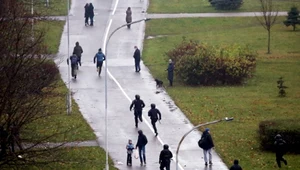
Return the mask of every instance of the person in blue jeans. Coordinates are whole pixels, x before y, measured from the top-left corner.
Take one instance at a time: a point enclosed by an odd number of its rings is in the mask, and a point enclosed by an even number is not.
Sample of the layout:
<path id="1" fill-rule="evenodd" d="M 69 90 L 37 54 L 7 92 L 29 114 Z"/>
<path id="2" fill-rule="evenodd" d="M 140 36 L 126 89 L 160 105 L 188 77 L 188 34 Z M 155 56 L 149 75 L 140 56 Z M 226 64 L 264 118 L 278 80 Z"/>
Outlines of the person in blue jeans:
<path id="1" fill-rule="evenodd" d="M 145 167 L 146 165 L 146 161 L 145 150 L 146 152 L 145 147 L 147 143 L 148 143 L 147 138 L 143 133 L 142 129 L 141 131 L 140 129 L 138 132 L 138 138 L 136 146 L 136 150 L 138 147 L 139 155 L 141 166 L 143 166 L 143 163 Z"/>
<path id="2" fill-rule="evenodd" d="M 100 76 L 103 63 L 103 62 L 106 58 L 104 54 L 102 53 L 102 49 L 100 48 L 94 57 L 94 62 L 95 64 L 97 59 L 97 63 L 96 65 L 97 71 L 99 75 Z"/>

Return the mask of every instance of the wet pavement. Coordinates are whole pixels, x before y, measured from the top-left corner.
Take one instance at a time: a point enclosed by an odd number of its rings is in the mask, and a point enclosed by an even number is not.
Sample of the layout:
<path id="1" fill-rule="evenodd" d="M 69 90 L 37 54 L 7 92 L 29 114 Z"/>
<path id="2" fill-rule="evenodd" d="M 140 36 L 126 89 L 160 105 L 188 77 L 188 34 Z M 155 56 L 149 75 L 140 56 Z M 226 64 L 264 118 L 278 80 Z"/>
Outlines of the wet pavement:
<path id="1" fill-rule="evenodd" d="M 108 52 L 107 56 L 109 75 L 107 83 L 108 93 L 108 151 L 118 169 L 123 170 L 135 170 L 144 169 L 153 170 L 159 168 L 158 159 L 163 144 L 169 144 L 175 160 L 175 152 L 178 144 L 182 136 L 193 127 L 186 117 L 163 90 L 159 89 L 160 93 L 157 92 L 154 80 L 145 66 L 141 62 L 141 73 L 134 72 L 133 47 L 136 45 L 142 49 L 144 33 L 145 23 L 142 22 L 137 24 L 132 25 L 131 29 L 123 28 L 114 34 L 108 46 Z M 105 148 L 105 82 L 104 71 L 99 78 L 92 60 L 99 47 L 104 48 L 103 42 L 107 38 L 106 27 L 111 32 L 121 25 L 125 24 L 125 12 L 128 6 L 132 7 L 133 17 L 133 21 L 145 18 L 147 14 L 143 13 L 147 5 L 147 1 L 132 0 L 107 2 L 103 0 L 91 1 L 94 5 L 95 9 L 95 22 L 94 27 L 85 27 L 83 16 L 85 1 L 73 1 L 70 14 L 70 48 L 68 49 L 67 27 L 65 27 L 62 37 L 58 56 L 55 60 L 59 67 L 62 78 L 71 89 L 74 98 L 78 104 L 83 115 L 94 131 L 97 137 L 98 142 L 101 147 Z M 202 151 L 197 144 L 201 134 L 197 131 L 193 131 L 183 142 L 179 153 L 179 160 L 180 170 L 201 170 L 205 169 L 218 170 L 226 170 L 228 169 L 215 152 L 213 152 L 213 166 L 205 167 L 204 164 Z M 128 139 L 132 139 L 134 144 L 137 142 L 137 132 L 139 129 L 143 130 L 149 141 L 146 147 L 147 166 L 140 167 L 139 160 L 133 160 L 133 167 L 126 167 L 126 146 Z M 82 65 L 79 69 L 77 79 L 68 80 L 68 67 L 66 63 L 68 56 L 68 50 L 70 55 L 77 40 L 83 48 Z M 129 112 L 129 105 L 136 94 L 140 95 L 146 106 L 143 112 L 143 122 L 139 124 L 139 128 L 135 128 L 134 123 L 133 112 Z M 157 107 L 162 113 L 162 120 L 157 125 L 159 135 L 155 138 L 147 113 L 150 108 L 150 103 L 155 103 Z M 175 169 L 175 161 L 172 161 L 171 170 Z"/>

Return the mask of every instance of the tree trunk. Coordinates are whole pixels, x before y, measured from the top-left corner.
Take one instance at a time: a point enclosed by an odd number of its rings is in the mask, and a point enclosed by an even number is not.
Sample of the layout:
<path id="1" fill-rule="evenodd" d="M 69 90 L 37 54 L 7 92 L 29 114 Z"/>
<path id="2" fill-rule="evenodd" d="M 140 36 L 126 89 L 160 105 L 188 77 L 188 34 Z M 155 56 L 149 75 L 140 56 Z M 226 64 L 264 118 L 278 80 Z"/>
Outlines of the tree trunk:
<path id="1" fill-rule="evenodd" d="M 268 50 L 267 54 L 268 54 L 272 53 L 270 51 L 270 40 L 271 36 L 270 38 L 271 32 L 271 30 L 270 29 L 266 30 L 268 31 Z"/>

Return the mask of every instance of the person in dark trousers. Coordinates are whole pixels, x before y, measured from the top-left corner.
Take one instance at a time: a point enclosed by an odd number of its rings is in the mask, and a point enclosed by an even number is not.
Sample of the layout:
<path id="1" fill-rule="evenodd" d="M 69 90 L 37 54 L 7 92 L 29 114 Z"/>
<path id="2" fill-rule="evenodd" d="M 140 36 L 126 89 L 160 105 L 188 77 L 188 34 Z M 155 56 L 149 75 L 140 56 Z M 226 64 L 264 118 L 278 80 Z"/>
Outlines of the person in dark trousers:
<path id="1" fill-rule="evenodd" d="M 70 57 L 67 61 L 68 66 L 69 64 L 69 59 L 71 62 L 71 72 L 72 78 L 73 76 L 76 80 L 77 76 L 78 62 L 78 56 L 77 58 L 76 54 L 73 53 L 72 57 L 71 55 Z"/>
<path id="2" fill-rule="evenodd" d="M 95 54 L 94 59 L 94 63 L 95 65 L 97 59 L 96 69 L 97 67 L 98 76 L 100 76 L 103 63 L 104 60 L 105 62 L 106 56 L 102 53 L 102 49 L 100 48 L 99 47 L 98 53 Z"/>
<path id="3" fill-rule="evenodd" d="M 147 137 L 144 135 L 142 130 L 139 130 L 138 133 L 138 139 L 136 145 L 136 150 L 138 147 L 139 155 L 141 166 L 144 164 L 146 167 L 146 162 L 145 147 L 148 142 Z"/>
<path id="4" fill-rule="evenodd" d="M 127 156 L 127 166 L 132 166 L 132 155 L 134 147 L 133 143 L 132 145 L 132 140 L 129 139 L 127 146 L 126 144 Z"/>
<path id="5" fill-rule="evenodd" d="M 238 160 L 234 160 L 233 164 L 234 163 L 235 164 L 231 166 L 229 170 L 242 170 L 241 166 L 239 165 L 239 161 Z"/>
<path id="6" fill-rule="evenodd" d="M 88 9 L 87 12 L 88 12 L 88 16 L 90 19 L 90 26 L 93 26 L 94 18 L 93 20 L 94 16 L 94 7 L 92 3 L 90 3 L 87 9 Z"/>
<path id="7" fill-rule="evenodd" d="M 169 147 L 166 143 L 163 147 L 163 149 L 160 153 L 159 160 L 160 166 L 160 170 L 164 170 L 165 167 L 167 169 L 165 170 L 170 170 L 170 168 L 171 158 L 173 157 L 172 153 L 169 149 Z"/>
<path id="8" fill-rule="evenodd" d="M 76 55 L 78 58 L 78 62 L 81 67 L 81 56 L 83 52 L 83 50 L 81 46 L 80 46 L 78 41 L 77 43 L 76 41 L 75 46 L 73 50 L 73 54 L 77 54 Z"/>
<path id="9" fill-rule="evenodd" d="M 168 73 L 169 86 L 173 86 L 173 80 L 174 72 L 173 74 L 174 70 L 174 65 L 171 59 L 169 59 L 169 64 L 167 69 Z"/>
<path id="10" fill-rule="evenodd" d="M 286 152 L 286 142 L 283 140 L 281 135 L 279 134 L 278 133 L 275 137 L 275 143 L 274 141 L 276 156 L 276 161 L 279 168 L 281 168 L 281 161 L 284 162 L 285 165 L 287 165 L 287 161 L 283 158 L 283 156 Z"/>
<path id="11" fill-rule="evenodd" d="M 126 22 L 127 24 L 132 22 L 132 12 L 130 7 L 128 7 L 126 11 Z M 131 25 L 130 24 L 126 26 L 128 27 L 126 28 L 129 28 L 129 30 Z"/>
<path id="12" fill-rule="evenodd" d="M 209 155 L 209 164 L 212 165 L 212 157 L 211 150 L 214 146 L 214 144 L 212 138 L 210 134 L 210 132 L 209 127 L 208 129 L 207 127 L 203 133 L 201 139 L 202 137 L 204 141 L 203 150 L 205 164 L 207 167 L 208 163 L 207 154 Z"/>
<path id="13" fill-rule="evenodd" d="M 135 61 L 135 72 L 139 72 L 141 70 L 140 65 L 140 58 L 141 60 L 140 50 L 136 47 L 138 46 L 134 46 L 135 51 L 133 57 Z"/>
<path id="14" fill-rule="evenodd" d="M 137 129 L 138 125 L 138 117 L 140 121 L 143 122 L 142 117 L 142 110 L 145 106 L 145 102 L 144 104 L 143 100 L 141 100 L 139 95 L 135 95 L 135 100 L 133 100 L 130 106 L 130 112 L 132 109 L 134 105 L 134 110 L 135 126 Z"/>
<path id="15" fill-rule="evenodd" d="M 159 135 L 158 134 L 157 130 L 156 125 L 157 120 L 161 120 L 161 114 L 159 110 L 155 108 L 157 107 L 156 106 L 155 104 L 151 104 L 151 108 L 148 113 L 149 118 L 150 116 L 152 126 L 153 126 L 154 131 L 156 135 L 155 136 Z"/>
<path id="16" fill-rule="evenodd" d="M 85 11 L 84 15 L 85 19 L 85 26 L 88 26 L 89 25 L 88 18 L 89 20 L 89 15 L 88 11 L 89 5 L 87 2 L 86 5 L 84 7 Z"/>

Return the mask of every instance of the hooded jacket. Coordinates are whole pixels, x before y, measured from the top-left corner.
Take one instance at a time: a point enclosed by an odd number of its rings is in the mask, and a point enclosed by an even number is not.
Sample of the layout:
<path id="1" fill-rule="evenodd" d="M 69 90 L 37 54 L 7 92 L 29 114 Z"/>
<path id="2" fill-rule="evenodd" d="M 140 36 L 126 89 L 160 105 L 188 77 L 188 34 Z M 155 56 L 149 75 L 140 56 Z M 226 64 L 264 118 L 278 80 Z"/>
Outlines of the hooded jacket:
<path id="1" fill-rule="evenodd" d="M 97 59 L 97 62 L 103 62 L 106 58 L 104 54 L 100 51 L 95 55 L 94 60 L 94 64 L 96 59 Z"/>
<path id="2" fill-rule="evenodd" d="M 148 142 L 147 138 L 142 132 L 140 133 L 139 134 L 137 142 L 136 147 L 139 147 L 140 148 L 145 146 Z"/>

